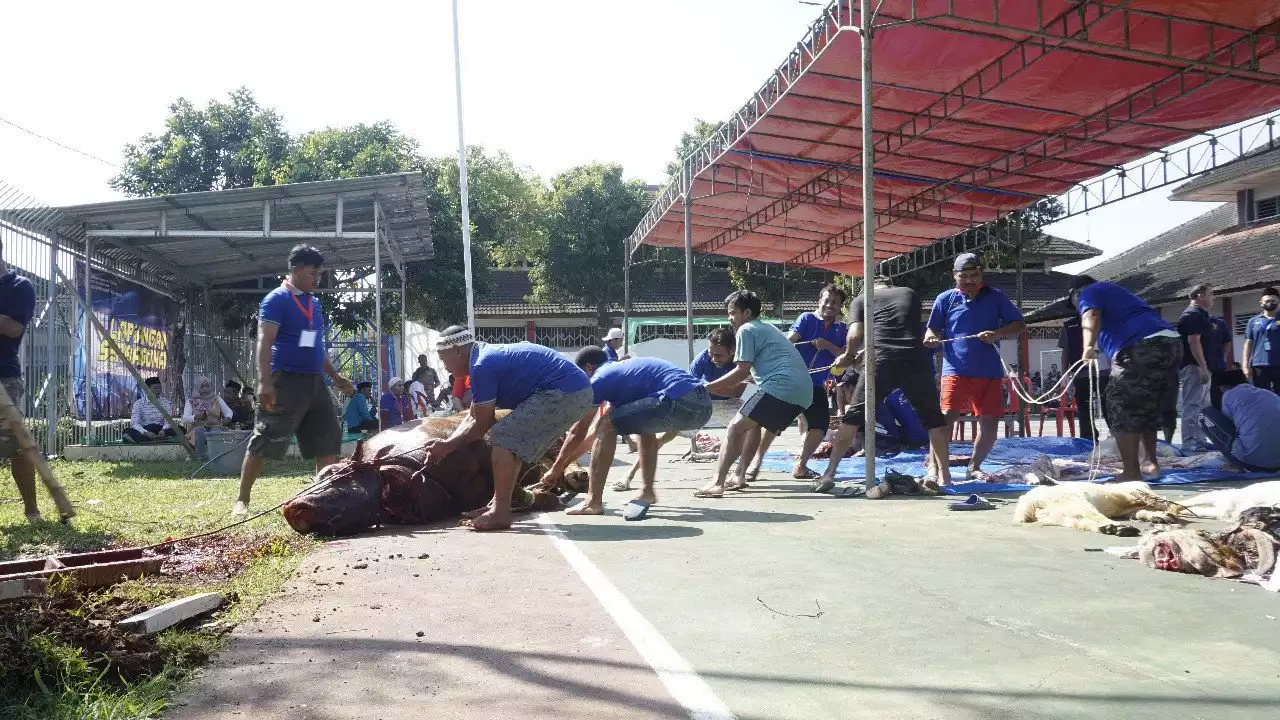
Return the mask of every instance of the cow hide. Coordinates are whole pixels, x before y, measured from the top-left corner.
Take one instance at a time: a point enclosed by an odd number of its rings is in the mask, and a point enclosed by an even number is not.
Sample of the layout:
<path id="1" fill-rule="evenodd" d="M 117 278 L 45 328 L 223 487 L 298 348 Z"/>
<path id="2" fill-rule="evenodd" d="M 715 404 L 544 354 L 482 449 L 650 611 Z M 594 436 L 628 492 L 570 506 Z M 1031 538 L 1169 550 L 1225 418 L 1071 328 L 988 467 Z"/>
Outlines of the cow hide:
<path id="1" fill-rule="evenodd" d="M 462 512 L 485 506 L 493 494 L 491 447 L 485 438 L 460 447 L 438 463 L 426 465 L 426 440 L 448 438 L 465 416 L 460 415 L 419 419 L 379 433 L 359 443 L 352 457 L 321 470 L 312 489 L 284 505 L 285 518 L 296 532 L 340 536 L 358 533 L 380 524 L 419 524 L 456 517 Z M 538 463 L 523 463 L 512 500 L 513 511 L 560 508 L 560 501 L 555 492 L 535 485 L 554 460 L 561 444 L 556 443 Z M 560 491 L 580 492 L 586 488 L 587 471 L 573 464 L 568 469 Z"/>
<path id="2" fill-rule="evenodd" d="M 1135 527 L 1114 522 L 1118 520 L 1134 520 L 1165 524 L 1181 523 L 1177 515 L 1178 506 L 1154 494 L 1145 482 L 1127 482 L 1112 484 L 1097 484 L 1080 482 L 1037 487 L 1024 494 L 1016 505 L 1014 522 L 1068 527 L 1083 531 L 1122 536 L 1137 536 L 1141 532 Z"/>

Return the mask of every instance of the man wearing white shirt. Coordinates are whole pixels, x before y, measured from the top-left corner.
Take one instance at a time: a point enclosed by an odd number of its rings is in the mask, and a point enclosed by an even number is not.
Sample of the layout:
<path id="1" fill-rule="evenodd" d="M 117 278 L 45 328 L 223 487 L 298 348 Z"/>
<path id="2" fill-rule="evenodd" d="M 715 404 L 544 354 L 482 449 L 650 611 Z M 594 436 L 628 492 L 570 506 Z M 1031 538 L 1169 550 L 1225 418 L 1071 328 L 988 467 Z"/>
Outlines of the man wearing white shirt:
<path id="1" fill-rule="evenodd" d="M 156 442 L 177 436 L 174 430 L 165 420 L 159 409 L 143 394 L 133 405 L 131 415 L 131 425 L 123 431 L 126 440 L 136 443 Z M 172 417 L 173 412 L 171 402 L 166 398 L 161 396 L 161 380 L 157 377 L 150 377 L 143 382 L 156 398 L 156 402 Z"/>

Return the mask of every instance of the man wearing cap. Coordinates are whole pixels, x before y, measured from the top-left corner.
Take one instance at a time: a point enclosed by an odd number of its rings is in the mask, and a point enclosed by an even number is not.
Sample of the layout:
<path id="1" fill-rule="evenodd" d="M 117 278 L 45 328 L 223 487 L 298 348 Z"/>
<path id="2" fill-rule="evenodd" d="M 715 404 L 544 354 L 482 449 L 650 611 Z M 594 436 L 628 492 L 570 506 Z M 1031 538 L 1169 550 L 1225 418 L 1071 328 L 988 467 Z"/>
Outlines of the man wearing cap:
<path id="1" fill-rule="evenodd" d="M 811 370 L 810 375 L 813 387 L 813 398 L 803 415 L 806 430 L 801 451 L 793 471 L 794 479 L 816 480 L 820 475 L 807 466 L 807 462 L 830 429 L 830 412 L 826 382 L 830 375 L 828 370 L 812 370 L 831 366 L 838 355 L 844 352 L 848 327 L 839 320 L 847 299 L 846 293 L 835 284 L 828 284 L 820 291 L 816 311 L 801 314 L 790 328 L 788 338 L 796 347 L 805 363 Z"/>
<path id="2" fill-rule="evenodd" d="M 605 354 L 607 361 L 612 362 L 616 362 L 622 359 L 619 354 L 624 341 L 624 334 L 622 328 L 611 328 L 602 340 L 604 344 L 601 348 Z"/>
<path id="3" fill-rule="evenodd" d="M 345 395 L 354 393 L 353 384 L 334 369 L 325 349 L 326 324 L 323 311 L 312 292 L 318 287 L 323 271 L 324 256 L 314 247 L 298 244 L 288 255 L 289 274 L 282 285 L 266 295 L 260 304 L 257 350 L 260 384 L 258 391 L 260 407 L 242 467 L 239 496 L 232 514 L 246 514 L 253 485 L 267 457 L 282 459 L 295 436 L 302 458 L 315 458 L 317 472 L 336 461 L 341 445 L 341 431 L 331 395 L 324 382 L 326 374 Z"/>
<path id="4" fill-rule="evenodd" d="M 591 454 L 588 500 L 567 513 L 577 515 L 603 515 L 603 496 L 604 484 L 616 451 L 616 434 L 638 435 L 643 490 L 635 500 L 645 508 L 657 501 L 654 488 L 659 442 L 658 435 L 700 429 L 709 420 L 712 410 L 711 398 L 705 386 L 684 370 L 660 358 L 635 358 L 623 363 L 609 362 L 601 348 L 585 348 L 577 354 L 575 364 L 590 378 L 594 405 L 608 405 L 599 418 Z M 554 465 L 542 478 L 543 485 L 556 485 L 598 416 L 593 406 L 571 428 Z"/>
<path id="5" fill-rule="evenodd" d="M 948 438 L 955 421 L 966 413 L 978 417 L 979 425 L 969 469 L 972 479 L 981 479 L 980 467 L 996 441 L 999 421 L 1004 412 L 1003 383 L 1006 374 L 999 350 L 999 340 L 1017 336 L 1025 327 L 1021 313 L 1001 290 L 985 285 L 981 263 L 977 255 L 967 252 L 956 258 L 952 269 L 957 287 L 944 291 L 935 299 L 924 339 L 925 347 L 943 347 L 943 374 L 941 386 L 941 406 L 948 418 Z"/>
<path id="6" fill-rule="evenodd" d="M 402 379 L 398 377 L 391 377 L 388 383 L 388 390 L 381 395 L 379 403 L 379 417 L 382 430 L 398 426 L 414 418 L 412 402 L 405 390 L 405 385 Z"/>
<path id="7" fill-rule="evenodd" d="M 537 462 L 554 442 L 595 406 L 588 376 L 571 361 L 556 351 L 535 343 L 493 344 L 478 342 L 467 328 L 453 325 L 442 332 L 437 344 L 440 358 L 449 373 L 469 377 L 473 403 L 464 418 L 448 439 L 427 441 L 427 464 L 437 462 L 464 444 L 487 437 L 492 448 L 491 460 L 495 494 L 487 507 L 467 514 L 465 523 L 475 530 L 497 530 L 511 527 L 510 499 L 523 461 Z M 511 412 L 498 422 L 496 409 L 507 409 Z"/>
<path id="8" fill-rule="evenodd" d="M 1176 370 L 1182 361 L 1182 343 L 1179 333 L 1142 299 L 1115 284 L 1096 281 L 1088 275 L 1081 275 L 1072 280 L 1069 297 L 1081 315 L 1083 338 L 1083 360 L 1097 360 L 1102 353 L 1112 359 L 1111 378 L 1106 390 L 1106 418 L 1109 429 L 1116 438 L 1124 469 L 1116 481 L 1144 481 L 1144 470 L 1140 465 L 1139 444 L 1151 462 L 1146 473 L 1159 475 L 1156 447 L 1157 434 L 1160 429 L 1163 404 L 1171 389 L 1177 386 Z M 1184 423 L 1198 422 L 1196 418 L 1184 418 Z"/>

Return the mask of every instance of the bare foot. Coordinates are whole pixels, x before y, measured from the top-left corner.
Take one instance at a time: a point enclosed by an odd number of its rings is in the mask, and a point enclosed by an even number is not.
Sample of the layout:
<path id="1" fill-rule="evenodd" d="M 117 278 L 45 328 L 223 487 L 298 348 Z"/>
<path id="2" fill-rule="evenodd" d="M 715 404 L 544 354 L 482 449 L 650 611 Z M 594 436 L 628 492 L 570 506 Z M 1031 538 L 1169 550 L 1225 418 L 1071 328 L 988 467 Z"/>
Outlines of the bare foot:
<path id="1" fill-rule="evenodd" d="M 238 500 L 235 504 L 231 512 L 231 516 L 244 516 L 248 514 L 247 502 Z"/>
<path id="2" fill-rule="evenodd" d="M 565 511 L 565 515 L 602 515 L 604 511 L 602 503 L 597 504 L 589 502 L 585 502 Z"/>
<path id="3" fill-rule="evenodd" d="M 509 512 L 500 514 L 490 510 L 483 514 L 472 519 L 462 521 L 464 525 L 476 531 L 488 531 L 508 529 L 511 527 L 511 516 Z"/>
<path id="4" fill-rule="evenodd" d="M 746 489 L 749 487 L 749 483 L 744 479 L 735 478 L 725 482 L 724 490 L 729 491 L 741 491 Z"/>
<path id="5" fill-rule="evenodd" d="M 631 489 L 631 478 L 629 477 L 625 479 L 617 481 L 613 486 L 614 491 L 627 491 Z"/>
<path id="6" fill-rule="evenodd" d="M 793 471 L 793 478 L 803 480 L 816 480 L 820 474 L 805 465 L 796 467 Z"/>
<path id="7" fill-rule="evenodd" d="M 723 497 L 725 490 L 725 486 L 713 482 L 694 491 L 694 497 L 705 498 L 719 498 Z"/>
<path id="8" fill-rule="evenodd" d="M 492 510 L 492 505 L 486 505 L 479 508 L 460 513 L 461 518 L 466 519 L 474 519 Z"/>
<path id="9" fill-rule="evenodd" d="M 757 480 L 761 468 L 757 465 L 755 466 L 749 466 L 744 475 L 746 482 L 753 482 Z"/>
<path id="10" fill-rule="evenodd" d="M 1131 477 L 1123 474 L 1119 474 L 1112 477 L 1108 482 L 1116 483 L 1125 482 L 1146 482 L 1146 478 L 1140 475 L 1136 477 Z"/>
<path id="11" fill-rule="evenodd" d="M 632 500 L 637 501 L 641 501 L 652 505 L 657 503 L 656 493 L 649 491 L 643 491 Z"/>
<path id="12" fill-rule="evenodd" d="M 924 477 L 918 483 L 920 491 L 925 494 L 930 495 L 936 495 L 940 493 L 941 487 L 937 479 L 932 477 Z"/>
<path id="13" fill-rule="evenodd" d="M 1158 477 L 1160 474 L 1160 469 L 1157 463 L 1152 462 L 1142 463 L 1141 469 L 1141 473 L 1145 476 Z"/>

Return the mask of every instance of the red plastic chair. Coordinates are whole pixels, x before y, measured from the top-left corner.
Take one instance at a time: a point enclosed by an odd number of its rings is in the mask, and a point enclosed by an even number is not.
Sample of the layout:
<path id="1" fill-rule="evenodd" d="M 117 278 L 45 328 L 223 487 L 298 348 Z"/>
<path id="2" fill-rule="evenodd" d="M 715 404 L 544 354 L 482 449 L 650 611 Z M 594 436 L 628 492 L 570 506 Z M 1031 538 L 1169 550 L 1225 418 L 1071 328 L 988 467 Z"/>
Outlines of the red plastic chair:
<path id="1" fill-rule="evenodd" d="M 1077 411 L 1076 401 L 1073 397 L 1067 404 L 1054 408 L 1044 408 L 1040 414 L 1039 429 L 1039 435 L 1043 436 L 1044 423 L 1046 415 L 1051 415 L 1055 418 L 1057 434 L 1059 437 L 1063 437 L 1063 420 L 1066 419 L 1072 437 L 1076 436 L 1075 418 Z"/>

